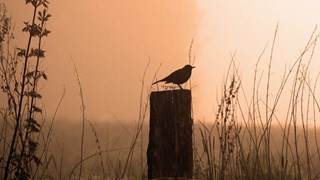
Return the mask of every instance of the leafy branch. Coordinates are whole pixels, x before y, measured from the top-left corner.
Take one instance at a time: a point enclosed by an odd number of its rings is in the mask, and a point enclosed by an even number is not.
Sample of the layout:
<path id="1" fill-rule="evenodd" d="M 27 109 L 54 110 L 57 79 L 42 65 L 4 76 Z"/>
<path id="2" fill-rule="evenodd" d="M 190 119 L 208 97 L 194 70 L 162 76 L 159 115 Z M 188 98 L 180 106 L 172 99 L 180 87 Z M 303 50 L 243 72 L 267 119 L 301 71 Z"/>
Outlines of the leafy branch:
<path id="1" fill-rule="evenodd" d="M 26 48 L 17 48 L 16 58 L 22 58 L 24 59 L 22 67 L 23 67 L 20 79 L 15 76 L 14 90 L 8 90 L 10 103 L 8 103 L 13 105 L 15 124 L 9 151 L 9 154 L 7 158 L 5 169 L 4 180 L 8 179 L 11 175 L 10 174 L 14 172 L 15 178 L 22 179 L 26 179 L 30 178 L 32 171 L 32 163 L 35 163 L 38 167 L 41 163 L 40 159 L 36 156 L 36 151 L 39 144 L 32 139 L 32 134 L 40 132 L 41 125 L 36 120 L 36 113 L 42 113 L 42 109 L 36 105 L 36 100 L 42 98 L 42 96 L 37 90 L 37 86 L 41 78 L 47 79 L 45 72 L 39 69 L 40 59 L 45 58 L 45 52 L 41 47 L 43 37 L 47 37 L 51 31 L 46 28 L 46 24 L 51 16 L 47 11 L 49 2 L 46 0 L 25 0 L 26 4 L 31 4 L 33 7 L 33 14 L 31 22 L 24 22 L 24 27 L 21 31 L 28 33 L 29 37 Z M 31 47 L 33 39 L 37 38 L 37 45 L 35 49 Z M 21 122 L 25 117 L 25 124 L 21 127 Z M 22 113 L 26 106 L 27 108 L 27 114 Z M 6 87 L 9 89 L 11 88 L 7 81 Z M 31 59 L 36 59 L 36 62 L 30 62 Z M 16 96 L 12 95 L 15 91 Z M 17 74 L 16 70 L 13 74 Z M 34 67 L 33 71 L 31 67 Z"/>

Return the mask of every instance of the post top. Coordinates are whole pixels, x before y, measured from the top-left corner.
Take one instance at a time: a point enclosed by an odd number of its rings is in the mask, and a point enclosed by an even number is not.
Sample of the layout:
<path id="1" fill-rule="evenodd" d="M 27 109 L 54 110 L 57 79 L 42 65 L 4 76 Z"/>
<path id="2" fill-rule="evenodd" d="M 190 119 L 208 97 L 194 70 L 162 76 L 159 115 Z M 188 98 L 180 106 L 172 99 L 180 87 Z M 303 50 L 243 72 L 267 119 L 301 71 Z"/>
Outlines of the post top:
<path id="1" fill-rule="evenodd" d="M 187 92 L 191 92 L 191 90 L 187 89 L 172 89 L 174 90 L 169 90 L 157 91 L 153 91 L 150 93 L 180 93 L 178 92 L 182 93 Z"/>

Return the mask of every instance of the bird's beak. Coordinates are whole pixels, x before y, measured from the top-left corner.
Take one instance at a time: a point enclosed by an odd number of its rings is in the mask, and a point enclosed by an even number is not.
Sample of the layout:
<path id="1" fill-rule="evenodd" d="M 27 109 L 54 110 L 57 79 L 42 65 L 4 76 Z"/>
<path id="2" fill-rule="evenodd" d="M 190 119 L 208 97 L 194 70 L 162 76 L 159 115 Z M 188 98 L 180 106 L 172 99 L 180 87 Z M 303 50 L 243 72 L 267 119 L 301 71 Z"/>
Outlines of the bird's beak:
<path id="1" fill-rule="evenodd" d="M 192 66 L 192 68 L 195 68 L 195 66 Z"/>

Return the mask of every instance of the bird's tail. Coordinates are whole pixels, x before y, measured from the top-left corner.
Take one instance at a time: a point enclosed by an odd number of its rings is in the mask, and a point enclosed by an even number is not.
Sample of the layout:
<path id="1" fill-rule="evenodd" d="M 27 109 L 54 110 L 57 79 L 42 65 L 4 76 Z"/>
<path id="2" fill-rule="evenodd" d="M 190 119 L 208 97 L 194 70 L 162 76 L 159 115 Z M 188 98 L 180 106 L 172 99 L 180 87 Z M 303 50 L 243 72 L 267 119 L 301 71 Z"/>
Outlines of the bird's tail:
<path id="1" fill-rule="evenodd" d="M 163 80 L 159 80 L 153 83 L 151 84 L 153 85 L 158 83 L 162 81 Z"/>

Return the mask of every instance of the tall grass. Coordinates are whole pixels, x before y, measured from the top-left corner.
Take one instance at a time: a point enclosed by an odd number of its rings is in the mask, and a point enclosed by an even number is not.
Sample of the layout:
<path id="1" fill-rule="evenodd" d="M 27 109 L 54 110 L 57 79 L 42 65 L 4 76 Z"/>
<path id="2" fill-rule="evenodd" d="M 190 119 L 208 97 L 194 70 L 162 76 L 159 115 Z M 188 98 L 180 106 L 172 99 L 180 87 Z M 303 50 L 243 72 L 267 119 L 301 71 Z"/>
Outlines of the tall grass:
<path id="1" fill-rule="evenodd" d="M 84 137 L 85 119 L 85 107 L 84 96 L 82 86 L 79 75 L 78 70 L 73 59 L 72 60 L 72 61 L 74 68 L 79 88 L 79 93 L 81 101 L 81 106 L 82 124 L 81 137 L 80 160 L 80 167 L 78 179 L 80 180 L 81 179 L 82 169 L 83 154 L 84 144 Z"/>
<path id="2" fill-rule="evenodd" d="M 270 54 L 266 55 L 267 45 L 263 49 L 255 65 L 252 88 L 248 90 L 242 83 L 242 79 L 239 73 L 239 68 L 235 64 L 235 53 L 231 55 L 231 60 L 227 74 L 222 84 L 221 95 L 218 99 L 218 108 L 213 122 L 196 122 L 194 130 L 194 179 L 250 179 L 278 179 L 285 180 L 320 179 L 320 152 L 319 135 L 320 125 L 318 121 L 320 110 L 317 90 L 319 73 L 315 78 L 311 73 L 311 65 L 314 60 L 318 39 L 317 28 L 312 33 L 310 38 L 292 66 L 285 70 L 280 84 L 274 84 L 272 72 L 275 63 L 274 52 L 277 48 L 278 25 L 273 36 Z M 64 97 L 65 91 L 59 101 L 54 115 L 49 123 L 43 112 L 40 101 L 41 96 L 37 87 L 40 79 L 47 79 L 45 72 L 40 69 L 39 63 L 44 56 L 44 52 L 41 48 L 42 41 L 50 32 L 45 26 L 50 16 L 47 12 L 48 1 L 43 0 L 26 0 L 27 5 L 34 7 L 31 21 L 25 24 L 24 30 L 29 37 L 25 48 L 14 48 L 11 43 L 14 37 L 11 22 L 11 18 L 6 15 L 5 5 L 0 4 L 0 73 L 2 90 L 1 95 L 6 102 L 0 110 L 1 119 L 0 142 L 0 179 L 146 179 L 146 161 L 147 121 L 149 98 L 151 90 L 150 84 L 145 82 L 150 59 L 145 69 L 141 81 L 141 91 L 139 105 L 140 109 L 137 119 L 133 124 L 133 128 L 129 128 L 114 116 L 115 123 L 106 123 L 105 127 L 99 127 L 92 121 L 85 119 L 85 104 L 80 79 L 81 74 L 76 71 L 76 76 L 79 86 L 82 110 L 81 129 L 75 137 L 80 139 L 80 150 L 75 153 L 73 149 L 79 149 L 79 145 L 72 145 L 65 136 L 63 143 L 59 139 L 67 123 L 63 122 L 58 126 L 53 126 L 56 114 Z M 266 73 L 259 71 L 265 55 L 268 63 Z M 192 64 L 192 54 L 193 40 L 189 50 L 189 64 Z M 114 125 L 120 125 L 119 129 L 115 130 Z M 126 142 L 120 142 L 124 135 Z M 72 132 L 67 135 L 72 137 Z"/>
<path id="3" fill-rule="evenodd" d="M 317 133 L 320 129 L 320 123 L 316 121 L 319 116 L 319 108 L 316 94 L 317 80 L 311 81 L 310 65 L 313 58 L 318 38 L 315 29 L 305 47 L 292 66 L 285 72 L 282 80 L 276 92 L 271 92 L 271 86 L 274 90 L 275 85 L 272 81 L 271 70 L 272 72 L 273 55 L 278 27 L 277 26 L 273 40 L 265 84 L 266 90 L 260 89 L 263 84 L 263 73 L 260 74 L 260 79 L 258 79 L 258 69 L 261 59 L 265 52 L 266 46 L 263 50 L 257 61 L 254 77 L 253 90 L 251 98 L 242 85 L 238 70 L 235 65 L 233 55 L 227 76 L 223 84 L 222 95 L 218 105 L 215 121 L 210 124 L 201 123 L 199 128 L 202 151 L 197 150 L 196 167 L 196 178 L 203 179 L 319 179 L 320 173 L 318 135 Z M 286 109 L 283 109 L 283 104 L 287 104 Z M 289 94 L 285 91 L 289 88 Z M 270 95 L 275 93 L 275 97 Z M 283 117 L 284 112 L 287 116 Z M 265 98 L 262 97 L 265 92 Z"/>

